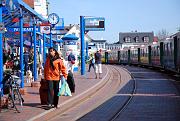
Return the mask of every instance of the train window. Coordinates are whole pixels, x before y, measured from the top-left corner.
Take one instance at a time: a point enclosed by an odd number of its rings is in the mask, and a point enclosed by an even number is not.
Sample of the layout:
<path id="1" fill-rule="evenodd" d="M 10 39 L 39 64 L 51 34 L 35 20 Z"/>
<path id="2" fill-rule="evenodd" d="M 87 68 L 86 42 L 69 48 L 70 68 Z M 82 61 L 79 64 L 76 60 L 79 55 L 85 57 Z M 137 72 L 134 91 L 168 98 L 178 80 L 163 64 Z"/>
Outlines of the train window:
<path id="1" fill-rule="evenodd" d="M 145 55 L 145 50 L 143 48 L 143 58 Z"/>
<path id="2" fill-rule="evenodd" d="M 161 47 L 157 46 L 157 51 L 156 49 L 157 53 L 157 56 L 161 55 L 160 54 L 160 48 Z"/>
<path id="3" fill-rule="evenodd" d="M 152 52 L 153 56 L 156 56 L 156 52 L 155 49 L 157 48 L 153 47 Z"/>
<path id="4" fill-rule="evenodd" d="M 167 52 L 166 50 L 167 54 L 165 55 L 169 56 L 169 44 L 168 42 L 166 46 Z"/>
<path id="5" fill-rule="evenodd" d="M 170 42 L 170 55 L 173 55 L 172 51 L 173 52 L 172 48 L 173 50 L 172 46 L 172 42 Z"/>
<path id="6" fill-rule="evenodd" d="M 148 55 L 148 49 L 146 47 L 145 57 L 149 56 Z"/>
<path id="7" fill-rule="evenodd" d="M 164 56 L 166 56 L 166 44 L 164 44 L 164 50 L 163 53 L 164 51 Z"/>

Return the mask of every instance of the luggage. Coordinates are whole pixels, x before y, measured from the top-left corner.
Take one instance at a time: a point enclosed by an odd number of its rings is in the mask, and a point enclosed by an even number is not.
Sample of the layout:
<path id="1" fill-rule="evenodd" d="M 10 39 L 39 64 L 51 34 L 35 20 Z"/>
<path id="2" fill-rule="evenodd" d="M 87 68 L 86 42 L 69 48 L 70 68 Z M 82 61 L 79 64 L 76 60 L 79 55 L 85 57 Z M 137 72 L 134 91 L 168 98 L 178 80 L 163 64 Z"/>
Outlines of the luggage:
<path id="1" fill-rule="evenodd" d="M 42 85 L 40 86 L 39 91 L 40 97 L 41 105 L 47 105 L 48 103 L 48 82 L 45 80 L 43 79 L 42 78 L 40 84 Z"/>
<path id="2" fill-rule="evenodd" d="M 73 74 L 70 70 L 68 73 L 67 80 L 67 82 L 72 93 L 76 92 L 75 91 L 75 84 Z"/>

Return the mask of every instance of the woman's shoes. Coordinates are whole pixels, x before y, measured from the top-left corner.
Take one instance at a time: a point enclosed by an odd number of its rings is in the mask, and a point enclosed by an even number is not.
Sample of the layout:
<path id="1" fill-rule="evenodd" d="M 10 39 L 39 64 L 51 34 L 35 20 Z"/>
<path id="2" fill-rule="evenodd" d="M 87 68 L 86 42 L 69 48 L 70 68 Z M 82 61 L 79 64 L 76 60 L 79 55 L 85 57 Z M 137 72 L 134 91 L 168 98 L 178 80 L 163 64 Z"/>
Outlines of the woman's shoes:
<path id="1" fill-rule="evenodd" d="M 48 106 L 49 109 L 56 107 L 54 105 L 50 104 Z"/>

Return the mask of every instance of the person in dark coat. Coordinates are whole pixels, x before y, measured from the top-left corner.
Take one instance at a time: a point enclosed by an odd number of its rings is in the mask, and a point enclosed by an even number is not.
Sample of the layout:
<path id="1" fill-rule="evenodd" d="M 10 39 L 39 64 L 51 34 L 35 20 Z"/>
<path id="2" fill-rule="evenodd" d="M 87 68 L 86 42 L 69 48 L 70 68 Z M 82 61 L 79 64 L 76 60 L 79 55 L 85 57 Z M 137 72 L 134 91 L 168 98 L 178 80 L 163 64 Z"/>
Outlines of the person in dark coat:
<path id="1" fill-rule="evenodd" d="M 101 80 L 102 76 L 101 78 L 102 71 L 102 67 L 101 60 L 102 57 L 100 49 L 99 48 L 95 54 L 95 63 L 96 77 L 95 76 L 96 80 L 99 73 L 99 77 Z"/>
<path id="2" fill-rule="evenodd" d="M 67 67 L 68 65 L 68 70 L 71 70 L 72 74 L 73 73 L 75 61 L 76 59 L 72 52 L 68 55 L 68 63 Z"/>

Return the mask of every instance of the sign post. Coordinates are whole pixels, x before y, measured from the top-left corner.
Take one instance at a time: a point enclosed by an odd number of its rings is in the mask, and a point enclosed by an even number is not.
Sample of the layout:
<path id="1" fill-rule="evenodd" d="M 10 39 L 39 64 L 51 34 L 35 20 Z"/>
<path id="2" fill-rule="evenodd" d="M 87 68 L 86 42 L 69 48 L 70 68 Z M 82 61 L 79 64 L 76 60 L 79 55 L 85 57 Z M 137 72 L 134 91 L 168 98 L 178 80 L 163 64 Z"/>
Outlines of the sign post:
<path id="1" fill-rule="evenodd" d="M 84 75 L 85 73 L 85 49 L 84 34 L 85 30 L 90 31 L 104 31 L 105 29 L 105 18 L 101 17 L 88 17 L 80 16 L 80 31 L 81 35 L 80 33 L 81 39 L 81 75 Z M 88 57 L 88 51 L 86 51 L 87 53 L 86 52 L 86 57 Z M 86 46 L 88 46 L 87 43 Z"/>
<path id="2" fill-rule="evenodd" d="M 80 16 L 80 29 L 81 37 L 80 35 L 81 39 L 81 75 L 85 75 L 85 48 L 84 35 L 85 30 L 84 21 L 84 16 Z"/>

